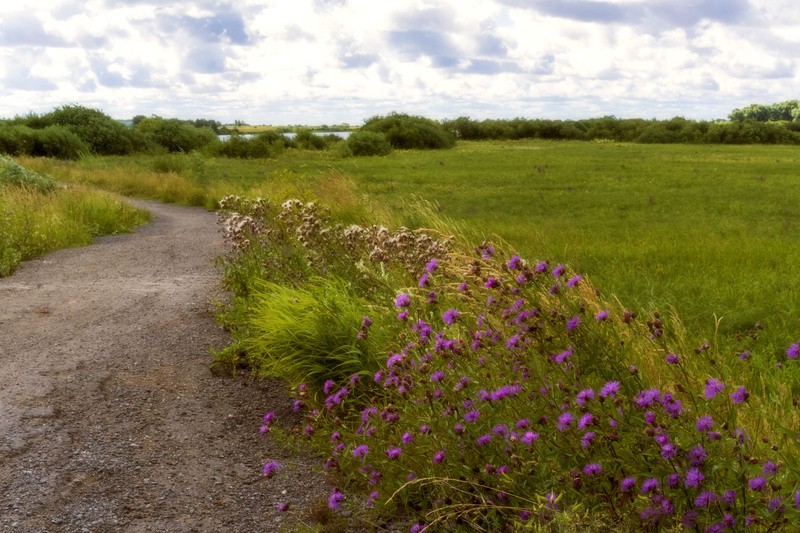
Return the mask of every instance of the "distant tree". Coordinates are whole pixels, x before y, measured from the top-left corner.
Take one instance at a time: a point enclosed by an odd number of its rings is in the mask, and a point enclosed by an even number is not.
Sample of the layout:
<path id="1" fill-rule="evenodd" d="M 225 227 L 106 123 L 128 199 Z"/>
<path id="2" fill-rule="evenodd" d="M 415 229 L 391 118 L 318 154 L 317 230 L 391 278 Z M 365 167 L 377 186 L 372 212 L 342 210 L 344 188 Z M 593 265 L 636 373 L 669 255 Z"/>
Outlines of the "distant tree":
<path id="1" fill-rule="evenodd" d="M 388 115 L 372 117 L 365 121 L 361 131 L 365 131 L 383 134 L 392 147 L 399 149 L 433 149 L 452 148 L 455 143 L 455 137 L 439 123 L 427 118 L 400 113 L 392 113 Z"/>
<path id="2" fill-rule="evenodd" d="M 190 152 L 217 140 L 216 134 L 208 127 L 199 128 L 186 121 L 175 119 L 169 119 L 153 116 L 139 121 L 136 126 L 136 130 L 149 140 L 165 148 L 170 152 Z"/>
<path id="3" fill-rule="evenodd" d="M 124 155 L 133 152 L 138 143 L 133 130 L 99 110 L 76 105 L 64 105 L 47 114 L 40 116 L 42 126 L 60 125 L 66 127 L 74 133 L 84 142 L 88 145 L 93 153 L 105 155 Z"/>

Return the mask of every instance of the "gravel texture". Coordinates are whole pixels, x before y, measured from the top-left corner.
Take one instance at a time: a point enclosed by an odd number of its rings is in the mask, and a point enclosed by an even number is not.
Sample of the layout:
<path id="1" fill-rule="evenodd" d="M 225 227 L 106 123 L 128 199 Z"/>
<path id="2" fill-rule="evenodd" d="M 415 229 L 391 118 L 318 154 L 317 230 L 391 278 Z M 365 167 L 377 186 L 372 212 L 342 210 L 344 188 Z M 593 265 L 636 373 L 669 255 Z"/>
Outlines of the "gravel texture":
<path id="1" fill-rule="evenodd" d="M 318 470 L 319 460 L 301 457 L 258 435 L 261 415 L 270 410 L 286 411 L 290 400 L 279 383 L 263 383 L 212 374 L 210 348 L 223 348 L 230 339 L 212 320 L 210 304 L 221 295 L 213 259 L 223 251 L 213 212 L 149 202 L 131 201 L 155 214 L 155 221 L 128 235 L 100 238 L 93 246 L 60 251 L 24 264 L 12 277 L 0 279 L 0 526 L 3 532 L 95 532 L 270 531 L 291 530 L 291 516 L 276 511 L 278 501 L 290 501 L 296 510 L 326 497 L 330 490 Z M 267 481 L 260 473 L 265 460 L 277 460 L 285 466 L 277 476 Z"/>

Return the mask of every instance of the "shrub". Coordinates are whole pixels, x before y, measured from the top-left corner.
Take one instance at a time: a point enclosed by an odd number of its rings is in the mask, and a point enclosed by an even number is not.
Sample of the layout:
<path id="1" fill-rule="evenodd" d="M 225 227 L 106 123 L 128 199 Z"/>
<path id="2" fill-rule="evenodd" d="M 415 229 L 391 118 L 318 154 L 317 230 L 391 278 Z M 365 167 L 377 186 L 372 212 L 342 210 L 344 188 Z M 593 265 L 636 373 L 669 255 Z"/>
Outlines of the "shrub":
<path id="1" fill-rule="evenodd" d="M 52 125 L 37 131 L 37 135 L 36 144 L 34 150 L 30 155 L 38 156 L 53 157 L 58 159 L 73 160 L 78 160 L 81 156 L 90 152 L 90 147 L 76 134 L 68 128 L 64 126 Z"/>
<path id="2" fill-rule="evenodd" d="M 455 137 L 439 123 L 423 117 L 397 113 L 393 113 L 386 116 L 376 116 L 367 120 L 362 128 L 363 131 L 383 133 L 392 147 L 399 149 L 440 149 L 453 147 L 455 143 Z"/>
<path id="3" fill-rule="evenodd" d="M 353 156 L 380 156 L 387 155 L 392 151 L 392 146 L 383 133 L 362 130 L 352 133 L 347 140 L 347 146 Z"/>
<path id="4" fill-rule="evenodd" d="M 217 141 L 217 136 L 212 129 L 205 127 L 199 128 L 179 119 L 166 119 L 155 116 L 139 120 L 135 127 L 138 132 L 154 143 L 164 147 L 170 152 L 183 152 L 187 153 Z"/>
<path id="5" fill-rule="evenodd" d="M 47 193 L 55 190 L 57 186 L 55 181 L 50 176 L 33 171 L 23 167 L 7 157 L 0 156 L 0 190 L 5 185 L 34 190 L 43 193 Z"/>
<path id="6" fill-rule="evenodd" d="M 303 128 L 298 130 L 294 139 L 294 144 L 299 148 L 316 150 L 320 150 L 327 147 L 329 140 L 325 137 L 316 134 L 310 129 Z"/>
<path id="7" fill-rule="evenodd" d="M 75 105 L 66 105 L 40 117 L 38 121 L 43 127 L 54 125 L 65 126 L 75 134 L 88 145 L 93 153 L 103 155 L 126 155 L 141 147 L 146 143 L 134 133 L 132 129 L 113 119 L 99 110 Z"/>

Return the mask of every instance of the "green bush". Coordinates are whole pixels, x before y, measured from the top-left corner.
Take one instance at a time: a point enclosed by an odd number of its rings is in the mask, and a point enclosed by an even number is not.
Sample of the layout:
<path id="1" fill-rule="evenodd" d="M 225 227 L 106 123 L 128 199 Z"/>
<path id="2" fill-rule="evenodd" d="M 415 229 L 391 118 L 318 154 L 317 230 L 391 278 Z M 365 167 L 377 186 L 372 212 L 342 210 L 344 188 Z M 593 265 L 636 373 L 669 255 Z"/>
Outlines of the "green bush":
<path id="1" fill-rule="evenodd" d="M 37 134 L 36 145 L 34 151 L 31 155 L 37 156 L 52 157 L 59 159 L 72 160 L 77 160 L 83 155 L 90 152 L 90 147 L 76 134 L 65 126 L 53 125 L 40 130 L 34 130 Z"/>
<path id="2" fill-rule="evenodd" d="M 347 140 L 347 145 L 353 156 L 380 156 L 387 155 L 391 152 L 392 146 L 383 133 L 362 130 L 352 133 Z"/>
<path id="3" fill-rule="evenodd" d="M 298 148 L 318 150 L 326 148 L 329 142 L 324 137 L 317 135 L 310 129 L 303 128 L 303 129 L 298 130 L 294 139 L 294 143 Z"/>
<path id="4" fill-rule="evenodd" d="M 27 189 L 34 190 L 43 193 L 47 193 L 56 189 L 57 184 L 50 176 L 33 171 L 21 166 L 8 157 L 0 156 L 0 191 L 2 191 L 3 185 L 7 185 Z"/>
<path id="5" fill-rule="evenodd" d="M 455 137 L 438 122 L 423 117 L 397 113 L 393 113 L 386 116 L 376 116 L 367 120 L 362 128 L 363 131 L 383 133 L 392 147 L 399 149 L 437 149 L 450 148 L 455 145 Z"/>
<path id="6" fill-rule="evenodd" d="M 76 105 L 66 105 L 38 118 L 35 123 L 44 127 L 55 125 L 65 126 L 90 147 L 92 153 L 103 155 L 124 155 L 129 154 L 146 145 L 146 141 L 135 134 L 134 130 L 96 109 L 91 109 Z"/>
<path id="7" fill-rule="evenodd" d="M 190 152 L 217 141 L 217 136 L 211 128 L 205 127 L 199 128 L 179 119 L 166 119 L 157 116 L 140 119 L 136 125 L 135 130 L 154 143 L 166 148 L 170 152 Z"/>

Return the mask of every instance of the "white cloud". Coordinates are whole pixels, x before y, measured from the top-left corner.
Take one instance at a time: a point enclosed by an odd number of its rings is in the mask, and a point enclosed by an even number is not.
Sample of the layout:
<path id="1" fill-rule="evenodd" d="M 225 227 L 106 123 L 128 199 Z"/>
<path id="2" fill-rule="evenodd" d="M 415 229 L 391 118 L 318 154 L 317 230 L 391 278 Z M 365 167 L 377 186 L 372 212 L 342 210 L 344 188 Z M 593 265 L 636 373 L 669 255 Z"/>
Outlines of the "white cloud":
<path id="1" fill-rule="evenodd" d="M 0 117 L 76 102 L 101 108 L 117 117 L 149 114 L 272 123 L 360 122 L 364 117 L 397 109 L 439 118 L 466 115 L 476 118 L 527 116 L 578 118 L 602 115 L 708 118 L 723 117 L 733 108 L 754 101 L 768 103 L 797 97 L 800 16 L 793 0 L 698 0 L 691 10 L 666 0 L 402 0 L 390 3 L 371 0 L 203 0 L 191 3 L 153 0 L 24 0 L 0 5 Z"/>

